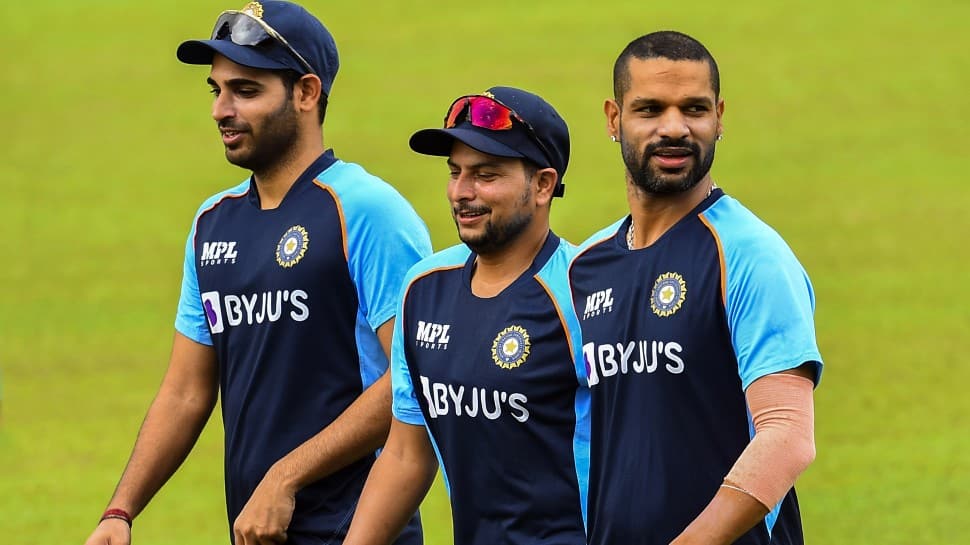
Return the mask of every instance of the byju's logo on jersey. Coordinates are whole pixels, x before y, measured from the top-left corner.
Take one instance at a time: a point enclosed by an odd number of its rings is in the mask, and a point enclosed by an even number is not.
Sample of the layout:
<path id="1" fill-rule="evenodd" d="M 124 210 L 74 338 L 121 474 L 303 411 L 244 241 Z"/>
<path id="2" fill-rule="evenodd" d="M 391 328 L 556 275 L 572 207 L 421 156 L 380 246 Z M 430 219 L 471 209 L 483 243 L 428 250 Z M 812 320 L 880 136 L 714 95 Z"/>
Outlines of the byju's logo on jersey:
<path id="1" fill-rule="evenodd" d="M 658 277 L 653 287 L 651 295 L 651 307 L 654 313 L 660 317 L 669 317 L 679 310 L 685 301 L 687 289 L 685 281 L 681 275 L 677 273 L 667 272 Z"/>
<path id="2" fill-rule="evenodd" d="M 530 339 L 526 329 L 516 324 L 505 328 L 495 338 L 491 348 L 491 352 L 494 363 L 504 369 L 514 369 L 524 364 L 530 353 Z"/>
<path id="3" fill-rule="evenodd" d="M 204 267 L 208 266 L 226 264 L 235 264 L 238 254 L 236 248 L 236 242 L 215 241 L 211 242 L 203 242 L 202 251 L 200 257 L 200 266 Z"/>
<path id="4" fill-rule="evenodd" d="M 276 259 L 280 267 L 289 268 L 297 264 L 304 256 L 308 248 L 309 238 L 307 230 L 301 226 L 297 225 L 290 228 L 284 233 L 279 242 L 276 249 Z"/>
<path id="5" fill-rule="evenodd" d="M 292 290 L 277 290 L 257 293 L 241 294 L 221 294 L 217 290 L 201 293 L 202 306 L 212 334 L 222 333 L 229 327 L 244 325 L 250 326 L 274 323 L 283 319 L 289 319 L 295 322 L 303 322 L 309 318 L 308 294 L 305 290 L 296 289 Z"/>
<path id="6" fill-rule="evenodd" d="M 433 419 L 450 416 L 474 418 L 484 418 L 490 420 L 496 420 L 507 414 L 519 422 L 524 423 L 528 421 L 530 413 L 527 407 L 528 397 L 522 393 L 501 391 L 475 386 L 456 385 L 431 381 L 428 377 L 421 375 L 420 381 L 427 406 L 429 416 Z"/>
<path id="7" fill-rule="evenodd" d="M 225 327 L 223 320 L 219 294 L 218 292 L 213 291 L 202 293 L 201 296 L 203 306 L 210 328 L 212 334 L 220 333 L 224 331 Z"/>
<path id="8" fill-rule="evenodd" d="M 585 320 L 592 317 L 611 312 L 613 306 L 612 287 L 608 289 L 597 291 L 586 297 L 586 304 L 582 319 Z"/>
<path id="9" fill-rule="evenodd" d="M 416 346 L 434 350 L 447 350 L 450 339 L 449 330 L 451 324 L 440 324 L 422 321 L 419 320 L 416 335 Z"/>

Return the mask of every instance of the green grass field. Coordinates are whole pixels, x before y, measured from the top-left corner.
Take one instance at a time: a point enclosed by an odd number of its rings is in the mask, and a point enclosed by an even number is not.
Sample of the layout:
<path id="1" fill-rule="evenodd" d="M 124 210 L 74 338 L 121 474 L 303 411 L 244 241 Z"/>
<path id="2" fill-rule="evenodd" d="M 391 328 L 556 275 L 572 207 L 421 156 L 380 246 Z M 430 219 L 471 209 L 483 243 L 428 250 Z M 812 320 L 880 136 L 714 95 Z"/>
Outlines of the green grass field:
<path id="1" fill-rule="evenodd" d="M 334 33 L 343 56 L 325 129 L 327 145 L 396 185 L 425 218 L 437 249 L 457 241 L 444 200 L 444 162 L 411 153 L 406 140 L 415 129 L 437 125 L 451 98 L 501 83 L 532 89 L 556 105 L 570 125 L 574 145 L 566 197 L 553 208 L 553 226 L 575 242 L 624 214 L 622 162 L 604 130 L 602 102 L 611 92 L 611 62 L 630 39 L 649 31 L 671 27 L 697 36 L 712 50 L 721 67 L 726 133 L 713 170 L 716 181 L 775 227 L 789 242 L 813 278 L 818 298 L 817 330 L 827 370 L 816 396 L 818 459 L 797 485 L 810 544 L 966 544 L 970 502 L 970 365 L 970 276 L 967 166 L 970 5 L 966 1 L 853 3 L 843 1 L 662 3 L 499 0 L 472 4 L 433 1 L 308 2 Z M 134 436 L 167 364 L 186 232 L 202 199 L 246 176 L 226 163 L 209 109 L 205 68 L 181 65 L 173 55 L 180 40 L 205 36 L 219 11 L 246 3 L 208 0 L 164 2 L 44 0 L 1 4 L 2 89 L 0 327 L 0 543 L 81 543 L 93 528 L 127 458 Z M 221 467 L 221 424 L 216 416 L 185 465 L 135 523 L 136 544 L 205 544 L 226 542 Z M 451 543 L 447 500 L 438 486 L 423 506 L 429 545 Z"/>

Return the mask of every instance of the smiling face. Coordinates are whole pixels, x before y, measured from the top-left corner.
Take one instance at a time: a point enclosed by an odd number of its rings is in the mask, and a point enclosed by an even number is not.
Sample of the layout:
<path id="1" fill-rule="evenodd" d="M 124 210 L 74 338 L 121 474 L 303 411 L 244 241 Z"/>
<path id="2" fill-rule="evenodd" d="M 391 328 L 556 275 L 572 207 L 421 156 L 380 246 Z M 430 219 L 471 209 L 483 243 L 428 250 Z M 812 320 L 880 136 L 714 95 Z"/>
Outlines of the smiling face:
<path id="1" fill-rule="evenodd" d="M 521 159 L 494 156 L 482 153 L 456 140 L 448 160 L 450 173 L 447 194 L 460 239 L 479 255 L 493 253 L 503 250 L 516 241 L 531 225 L 538 208 L 546 205 L 551 197 L 551 186 L 540 189 L 534 186 L 537 173 L 526 167 Z"/>
<path id="2" fill-rule="evenodd" d="M 687 60 L 675 61 L 665 58 L 629 58 L 629 85 L 618 101 L 608 100 L 605 107 L 609 132 L 619 138 L 629 180 L 639 189 L 650 194 L 669 194 L 685 192 L 707 178 L 714 158 L 716 139 L 723 129 L 721 123 L 724 103 L 715 96 L 708 62 Z"/>
<path id="3" fill-rule="evenodd" d="M 221 134 L 227 160 L 233 164 L 257 172 L 265 171 L 280 163 L 292 154 L 299 138 L 298 115 L 291 96 L 279 75 L 270 71 L 254 69 L 239 65 L 219 55 L 214 55 L 208 82 L 215 97 L 212 108 L 212 113 Z"/>

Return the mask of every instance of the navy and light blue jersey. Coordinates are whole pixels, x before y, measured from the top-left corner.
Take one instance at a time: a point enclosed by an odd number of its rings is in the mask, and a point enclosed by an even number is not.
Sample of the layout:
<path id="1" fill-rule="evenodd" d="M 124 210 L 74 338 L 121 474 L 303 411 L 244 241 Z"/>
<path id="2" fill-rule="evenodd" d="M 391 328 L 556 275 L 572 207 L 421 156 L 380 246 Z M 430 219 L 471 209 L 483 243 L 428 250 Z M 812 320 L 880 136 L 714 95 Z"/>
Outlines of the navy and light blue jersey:
<path id="1" fill-rule="evenodd" d="M 270 466 L 332 422 L 387 369 L 387 360 L 374 330 L 396 315 L 398 293 L 407 269 L 432 251 L 427 229 L 406 200 L 389 185 L 353 164 L 341 162 L 328 150 L 301 175 L 276 209 L 261 210 L 257 191 L 251 179 L 206 201 L 199 210 L 187 242 L 181 295 L 175 329 L 196 342 L 213 346 L 218 357 L 223 421 L 225 429 L 225 477 L 230 526 Z M 366 457 L 304 488 L 296 495 L 296 508 L 288 533 L 291 543 L 298 543 L 303 535 L 336 543 L 342 540 L 374 456 Z M 420 543 L 420 532 L 415 526 L 404 543 Z"/>
<path id="2" fill-rule="evenodd" d="M 569 270 L 569 281 L 582 332 L 591 393 L 592 434 L 589 503 L 589 531 L 591 545 L 667 545 L 704 509 L 755 432 L 743 392 L 757 378 L 814 362 L 817 382 L 822 366 L 814 331 L 814 293 L 805 271 L 780 236 L 730 196 L 718 189 L 649 247 L 632 251 L 625 245 L 629 217 L 599 232 L 584 244 Z M 797 500 L 793 488 L 764 520 L 738 540 L 738 544 L 794 545 L 803 543 Z"/>
<path id="3" fill-rule="evenodd" d="M 409 273 L 392 346 L 393 413 L 396 418 L 408 424 L 426 426 L 440 462 L 452 503 L 454 538 L 456 545 L 532 544 L 585 545 L 584 513 L 588 454 L 588 390 L 585 385 L 586 370 L 578 364 L 580 340 L 566 282 L 566 267 L 576 248 L 551 233 L 529 269 L 494 298 L 475 297 L 470 288 L 476 257 L 463 245 L 440 252 L 416 265 Z"/>

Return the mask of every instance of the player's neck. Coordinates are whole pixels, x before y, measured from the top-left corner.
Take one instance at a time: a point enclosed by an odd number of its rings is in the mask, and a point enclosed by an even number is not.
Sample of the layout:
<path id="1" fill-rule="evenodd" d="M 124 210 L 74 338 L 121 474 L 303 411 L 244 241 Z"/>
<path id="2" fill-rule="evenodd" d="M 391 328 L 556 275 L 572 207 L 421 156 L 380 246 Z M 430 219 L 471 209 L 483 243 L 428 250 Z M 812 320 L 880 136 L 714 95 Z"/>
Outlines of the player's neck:
<path id="1" fill-rule="evenodd" d="M 549 232 L 548 221 L 544 222 L 535 220 L 523 233 L 501 250 L 477 256 L 471 279 L 471 291 L 478 297 L 487 298 L 496 296 L 522 275 L 525 271 L 529 269 L 545 242 Z"/>
<path id="2" fill-rule="evenodd" d="M 261 209 L 266 210 L 277 208 L 293 185 L 312 163 L 318 159 L 324 150 L 322 140 L 318 138 L 310 142 L 299 142 L 286 154 L 270 167 L 253 172 L 253 177 L 259 196 Z"/>
<path id="3" fill-rule="evenodd" d="M 644 248 L 651 245 L 707 197 L 715 186 L 709 174 L 689 190 L 683 193 L 659 195 L 645 192 L 627 179 L 627 198 L 632 218 L 633 229 L 627 234 L 632 235 L 628 240 L 632 241 L 632 249 Z"/>

